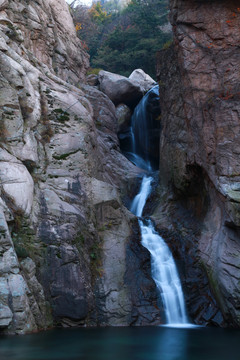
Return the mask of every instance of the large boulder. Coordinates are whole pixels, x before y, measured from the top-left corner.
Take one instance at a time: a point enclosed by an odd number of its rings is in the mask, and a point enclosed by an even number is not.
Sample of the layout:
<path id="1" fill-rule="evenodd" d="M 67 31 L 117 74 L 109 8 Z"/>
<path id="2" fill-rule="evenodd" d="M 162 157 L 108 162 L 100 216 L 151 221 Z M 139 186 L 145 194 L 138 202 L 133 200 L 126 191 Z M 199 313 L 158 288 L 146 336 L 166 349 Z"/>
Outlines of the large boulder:
<path id="1" fill-rule="evenodd" d="M 101 70 L 98 77 L 100 85 L 100 90 L 106 94 L 113 102 L 116 105 L 123 103 L 130 106 L 135 106 L 143 96 L 143 92 L 142 88 L 139 83 L 135 81 L 120 75 L 105 71 Z"/>
<path id="2" fill-rule="evenodd" d="M 142 88 L 144 92 L 146 92 L 152 88 L 153 86 L 157 85 L 156 81 L 153 79 L 141 69 L 136 69 L 130 74 L 129 79 L 134 81 L 138 83 Z"/>
<path id="3" fill-rule="evenodd" d="M 16 161 L 12 162 L 9 161 L 10 156 L 8 154 L 5 161 L 3 156 L 8 153 L 4 151 L 6 150 L 0 149 L 0 160 L 1 158 L 0 167 L 0 180 L 2 184 L 2 191 L 8 199 L 8 201 L 15 210 L 21 211 L 28 215 L 29 215 L 31 210 L 33 199 L 33 194 L 34 186 L 32 178 L 27 169 L 21 162 L 16 159 L 17 158 L 11 157 Z"/>

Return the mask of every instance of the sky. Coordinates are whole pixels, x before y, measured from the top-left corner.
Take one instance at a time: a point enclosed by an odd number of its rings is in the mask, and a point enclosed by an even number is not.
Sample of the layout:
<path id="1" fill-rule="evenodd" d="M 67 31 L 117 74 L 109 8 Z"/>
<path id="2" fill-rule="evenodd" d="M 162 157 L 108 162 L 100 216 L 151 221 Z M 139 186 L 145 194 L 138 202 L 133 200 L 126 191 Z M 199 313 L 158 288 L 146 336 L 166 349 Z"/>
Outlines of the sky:
<path id="1" fill-rule="evenodd" d="M 76 6 L 78 4 L 86 5 L 90 5 L 89 6 L 92 4 L 92 0 L 79 0 L 76 2 Z M 71 4 L 73 0 L 66 0 L 67 2 L 67 3 Z"/>

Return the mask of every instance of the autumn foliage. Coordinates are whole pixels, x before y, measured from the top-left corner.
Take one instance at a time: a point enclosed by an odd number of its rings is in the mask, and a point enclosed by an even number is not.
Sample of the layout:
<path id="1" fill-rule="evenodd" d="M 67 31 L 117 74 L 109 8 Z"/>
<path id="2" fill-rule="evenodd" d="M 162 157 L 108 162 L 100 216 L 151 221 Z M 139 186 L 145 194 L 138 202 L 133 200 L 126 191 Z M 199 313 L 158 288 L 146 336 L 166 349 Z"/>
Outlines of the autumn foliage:
<path id="1" fill-rule="evenodd" d="M 85 6 L 79 6 L 74 9 L 74 17 L 77 33 L 85 49 L 89 48 L 92 67 L 102 68 L 106 70 L 128 76 L 135 68 L 141 67 L 146 72 L 155 77 L 155 53 L 164 46 L 165 43 L 170 41 L 171 37 L 171 33 L 162 31 L 160 28 L 168 23 L 168 4 L 167 0 L 132 0 L 122 8 L 118 0 L 111 0 L 101 4 L 100 2 L 94 3 L 89 9 Z"/>

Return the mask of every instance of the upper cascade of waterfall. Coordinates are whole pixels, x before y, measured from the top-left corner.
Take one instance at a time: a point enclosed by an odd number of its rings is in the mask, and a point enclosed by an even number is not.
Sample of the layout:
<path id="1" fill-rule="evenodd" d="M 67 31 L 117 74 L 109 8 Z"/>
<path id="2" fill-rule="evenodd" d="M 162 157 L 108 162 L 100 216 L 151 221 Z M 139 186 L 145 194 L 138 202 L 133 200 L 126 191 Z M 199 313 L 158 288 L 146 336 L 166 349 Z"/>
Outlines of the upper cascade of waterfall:
<path id="1" fill-rule="evenodd" d="M 159 98 L 159 87 L 156 85 L 146 93 L 134 110 L 131 120 L 131 125 L 128 131 L 119 135 L 122 149 L 127 158 L 137 166 L 148 171 L 156 170 L 158 168 L 159 150 L 160 123 L 159 120 L 160 111 Z"/>
<path id="2" fill-rule="evenodd" d="M 147 92 L 147 93 L 142 99 L 138 105 L 135 109 L 132 118 L 132 131 L 134 135 L 134 144 L 133 153 L 134 153 L 140 156 L 148 163 L 150 162 L 150 143 L 151 141 L 150 136 L 150 132 L 153 127 L 153 115 L 155 107 L 159 108 L 159 87 L 155 86 Z"/>

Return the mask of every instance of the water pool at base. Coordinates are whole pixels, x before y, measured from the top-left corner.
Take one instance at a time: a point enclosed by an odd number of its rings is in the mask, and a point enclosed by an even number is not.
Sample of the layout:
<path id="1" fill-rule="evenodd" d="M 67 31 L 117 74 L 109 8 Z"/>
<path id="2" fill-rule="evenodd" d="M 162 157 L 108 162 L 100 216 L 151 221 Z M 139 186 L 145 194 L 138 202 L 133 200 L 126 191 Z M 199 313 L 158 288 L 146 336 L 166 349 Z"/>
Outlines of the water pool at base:
<path id="1" fill-rule="evenodd" d="M 240 330 L 236 330 L 212 328 L 202 328 L 182 329 L 163 327 L 125 327 L 121 328 L 92 328 L 70 329 L 57 329 L 30 335 L 9 337 L 11 336 L 0 336 L 0 360 L 75 360 L 79 359 L 84 360 L 240 360 Z"/>

